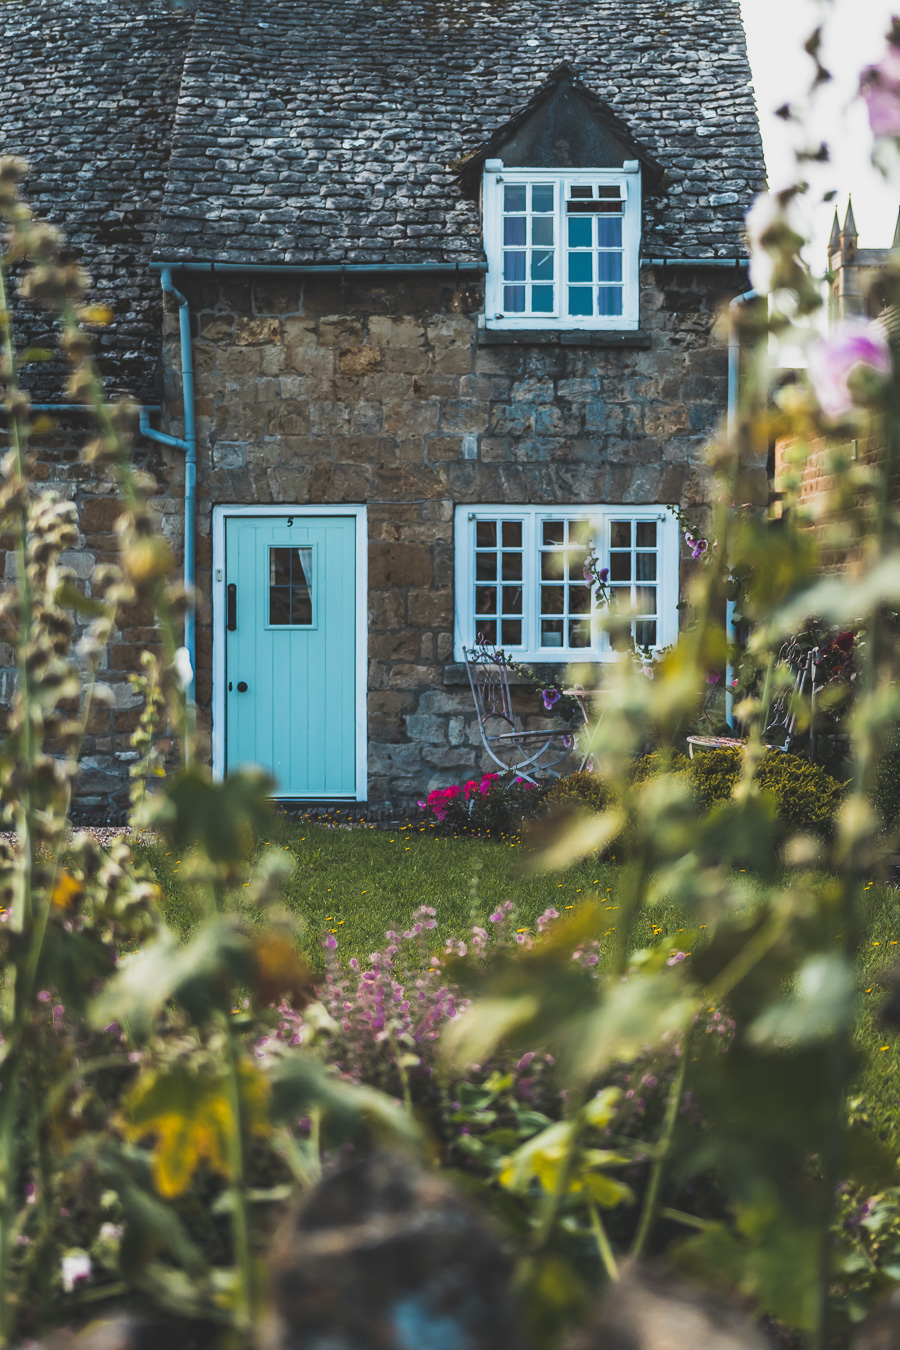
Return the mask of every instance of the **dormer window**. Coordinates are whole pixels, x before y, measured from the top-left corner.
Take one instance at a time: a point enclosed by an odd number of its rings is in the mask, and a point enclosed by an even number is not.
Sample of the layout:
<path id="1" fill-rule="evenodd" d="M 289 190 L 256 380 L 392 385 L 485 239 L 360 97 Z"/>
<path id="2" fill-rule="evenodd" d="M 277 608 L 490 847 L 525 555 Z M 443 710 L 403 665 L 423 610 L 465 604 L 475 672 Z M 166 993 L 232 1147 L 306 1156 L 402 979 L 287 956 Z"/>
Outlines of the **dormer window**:
<path id="1" fill-rule="evenodd" d="M 602 169 L 558 171 L 503 167 L 501 160 L 486 161 L 483 190 L 485 245 L 487 254 L 486 321 L 488 328 L 595 329 L 636 329 L 638 325 L 638 275 L 641 210 L 640 175 L 637 162 L 626 163 L 621 170 Z"/>

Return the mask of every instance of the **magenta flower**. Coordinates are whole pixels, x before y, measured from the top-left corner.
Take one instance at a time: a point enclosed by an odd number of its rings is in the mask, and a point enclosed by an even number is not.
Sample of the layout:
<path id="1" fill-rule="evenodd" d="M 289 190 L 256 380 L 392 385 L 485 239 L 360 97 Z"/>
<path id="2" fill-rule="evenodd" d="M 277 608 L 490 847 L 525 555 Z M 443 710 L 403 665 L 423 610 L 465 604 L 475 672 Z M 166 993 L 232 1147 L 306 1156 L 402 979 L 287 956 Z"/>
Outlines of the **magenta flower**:
<path id="1" fill-rule="evenodd" d="M 586 562 L 583 568 L 583 577 L 586 585 L 591 585 L 593 581 L 593 572 L 590 563 Z"/>
<path id="2" fill-rule="evenodd" d="M 880 324 L 859 319 L 850 319 L 836 325 L 831 335 L 814 343 L 809 354 L 809 374 L 819 404 L 826 416 L 836 418 L 848 413 L 854 407 L 854 398 L 849 383 L 852 375 L 860 369 L 885 377 L 891 374 L 891 358 L 887 338 Z"/>
<path id="3" fill-rule="evenodd" d="M 543 704 L 547 711 L 552 711 L 553 707 L 559 700 L 561 696 L 560 691 L 554 687 L 550 687 L 541 691 Z"/>
<path id="4" fill-rule="evenodd" d="M 863 70 L 860 83 L 860 93 L 866 104 L 872 133 L 875 137 L 900 136 L 900 46 L 889 40 L 885 53 L 879 63 Z"/>

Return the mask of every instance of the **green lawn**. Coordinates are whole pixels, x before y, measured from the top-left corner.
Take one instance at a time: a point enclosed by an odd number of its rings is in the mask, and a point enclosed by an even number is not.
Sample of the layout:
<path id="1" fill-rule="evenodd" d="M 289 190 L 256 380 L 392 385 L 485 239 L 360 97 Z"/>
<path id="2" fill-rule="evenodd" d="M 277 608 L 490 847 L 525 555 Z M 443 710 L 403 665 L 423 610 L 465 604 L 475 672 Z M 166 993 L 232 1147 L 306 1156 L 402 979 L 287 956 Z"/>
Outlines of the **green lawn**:
<path id="1" fill-rule="evenodd" d="M 550 905 L 563 914 L 587 897 L 601 901 L 609 920 L 600 947 L 610 943 L 616 919 L 618 868 L 614 862 L 577 864 L 564 874 L 541 875 L 530 868 L 526 847 L 518 837 L 496 841 L 467 837 L 441 837 L 431 828 L 408 824 L 393 831 L 360 826 L 344 828 L 278 817 L 267 839 L 259 841 L 257 860 L 268 849 L 286 850 L 295 864 L 283 893 L 283 902 L 302 919 L 302 946 L 313 965 L 322 964 L 322 940 L 331 932 L 338 939 L 338 955 L 344 960 L 383 948 L 387 928 L 406 928 L 416 907 L 430 904 L 437 912 L 434 950 L 441 949 L 448 937 L 464 937 L 473 922 L 490 929 L 489 915 L 505 900 L 514 901 L 520 927 L 533 930 L 538 916 Z M 854 1037 L 861 1064 L 857 1089 L 875 1128 L 900 1144 L 900 1039 L 878 1027 L 877 1010 L 884 997 L 883 974 L 900 961 L 900 910 L 896 888 L 873 885 L 866 889 L 871 912 L 866 936 L 859 951 L 863 1007 Z M 163 887 L 166 918 L 185 935 L 197 919 L 180 879 L 188 854 L 170 853 L 161 843 L 138 846 Z M 636 945 L 647 945 L 685 931 L 684 921 L 673 907 L 662 905 L 640 920 L 635 936 Z"/>
<path id="2" fill-rule="evenodd" d="M 437 912 L 436 949 L 450 937 L 463 937 L 474 922 L 490 928 L 489 917 L 499 904 L 511 899 L 522 927 L 532 929 L 539 915 L 550 905 L 563 914 L 588 896 L 604 903 L 609 916 L 608 939 L 615 927 L 617 868 L 614 862 L 578 864 L 561 876 L 536 874 L 529 866 L 525 847 L 517 836 L 497 841 L 468 837 L 441 837 L 432 828 L 409 824 L 392 831 L 369 827 L 344 828 L 277 818 L 267 839 L 259 843 L 257 859 L 268 849 L 287 850 L 295 866 L 282 894 L 283 903 L 303 919 L 302 946 L 313 963 L 320 963 L 322 939 L 332 931 L 338 939 L 340 955 L 364 957 L 383 946 L 387 928 L 405 928 L 418 905 L 431 905 Z M 178 930 L 186 934 L 197 919 L 179 877 L 188 861 L 186 853 L 170 853 L 162 844 L 143 844 L 138 849 L 152 867 L 163 889 L 166 919 Z M 659 910 L 637 933 L 638 942 L 651 942 L 653 926 L 665 934 L 678 926 L 674 912 Z"/>

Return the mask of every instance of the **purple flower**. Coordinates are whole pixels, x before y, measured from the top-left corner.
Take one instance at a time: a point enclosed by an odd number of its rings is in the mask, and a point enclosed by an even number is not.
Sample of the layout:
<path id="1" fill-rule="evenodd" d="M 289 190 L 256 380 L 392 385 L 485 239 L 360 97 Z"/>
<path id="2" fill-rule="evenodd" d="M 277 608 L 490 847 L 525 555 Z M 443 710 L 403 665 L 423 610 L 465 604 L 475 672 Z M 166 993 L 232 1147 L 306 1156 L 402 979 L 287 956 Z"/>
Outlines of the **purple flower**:
<path id="1" fill-rule="evenodd" d="M 708 685 L 718 685 L 720 678 L 720 672 L 714 671 L 707 674 L 706 681 Z"/>
<path id="2" fill-rule="evenodd" d="M 879 64 L 864 69 L 860 83 L 860 94 L 866 103 L 872 132 L 875 137 L 900 136 L 900 46 L 890 39 L 885 52 Z"/>
<path id="3" fill-rule="evenodd" d="M 685 532 L 685 541 L 687 545 L 691 550 L 692 558 L 696 560 L 702 557 L 707 553 L 709 546 L 708 542 L 705 538 L 699 537 L 694 537 L 691 533 Z"/>
<path id="4" fill-rule="evenodd" d="M 337 945 L 337 939 L 333 934 L 329 934 L 325 940 L 325 946 L 330 950 L 336 949 Z"/>
<path id="5" fill-rule="evenodd" d="M 560 692 L 557 688 L 550 687 L 541 691 L 543 704 L 547 711 L 551 711 L 553 707 L 559 700 L 561 696 Z"/>
<path id="6" fill-rule="evenodd" d="M 832 418 L 842 416 L 852 409 L 855 400 L 848 384 L 851 377 L 861 366 L 871 373 L 887 377 L 891 372 L 891 358 L 887 338 L 880 324 L 859 319 L 848 319 L 836 325 L 831 335 L 814 343 L 809 353 L 809 371 L 812 384 L 823 413 Z"/>
<path id="7" fill-rule="evenodd" d="M 601 568 L 598 574 L 598 580 L 601 584 L 605 584 L 609 577 L 609 568 Z"/>

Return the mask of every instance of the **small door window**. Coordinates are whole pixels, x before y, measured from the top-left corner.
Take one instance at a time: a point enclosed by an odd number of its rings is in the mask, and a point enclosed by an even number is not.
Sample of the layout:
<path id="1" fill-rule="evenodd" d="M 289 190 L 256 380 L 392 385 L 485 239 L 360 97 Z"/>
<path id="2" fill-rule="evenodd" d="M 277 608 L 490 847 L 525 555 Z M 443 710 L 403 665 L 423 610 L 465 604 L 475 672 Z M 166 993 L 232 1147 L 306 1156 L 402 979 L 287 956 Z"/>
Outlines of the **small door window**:
<path id="1" fill-rule="evenodd" d="M 314 606 L 313 547 L 270 546 L 268 551 L 269 559 L 269 584 L 268 625 L 272 627 L 315 627 Z"/>

